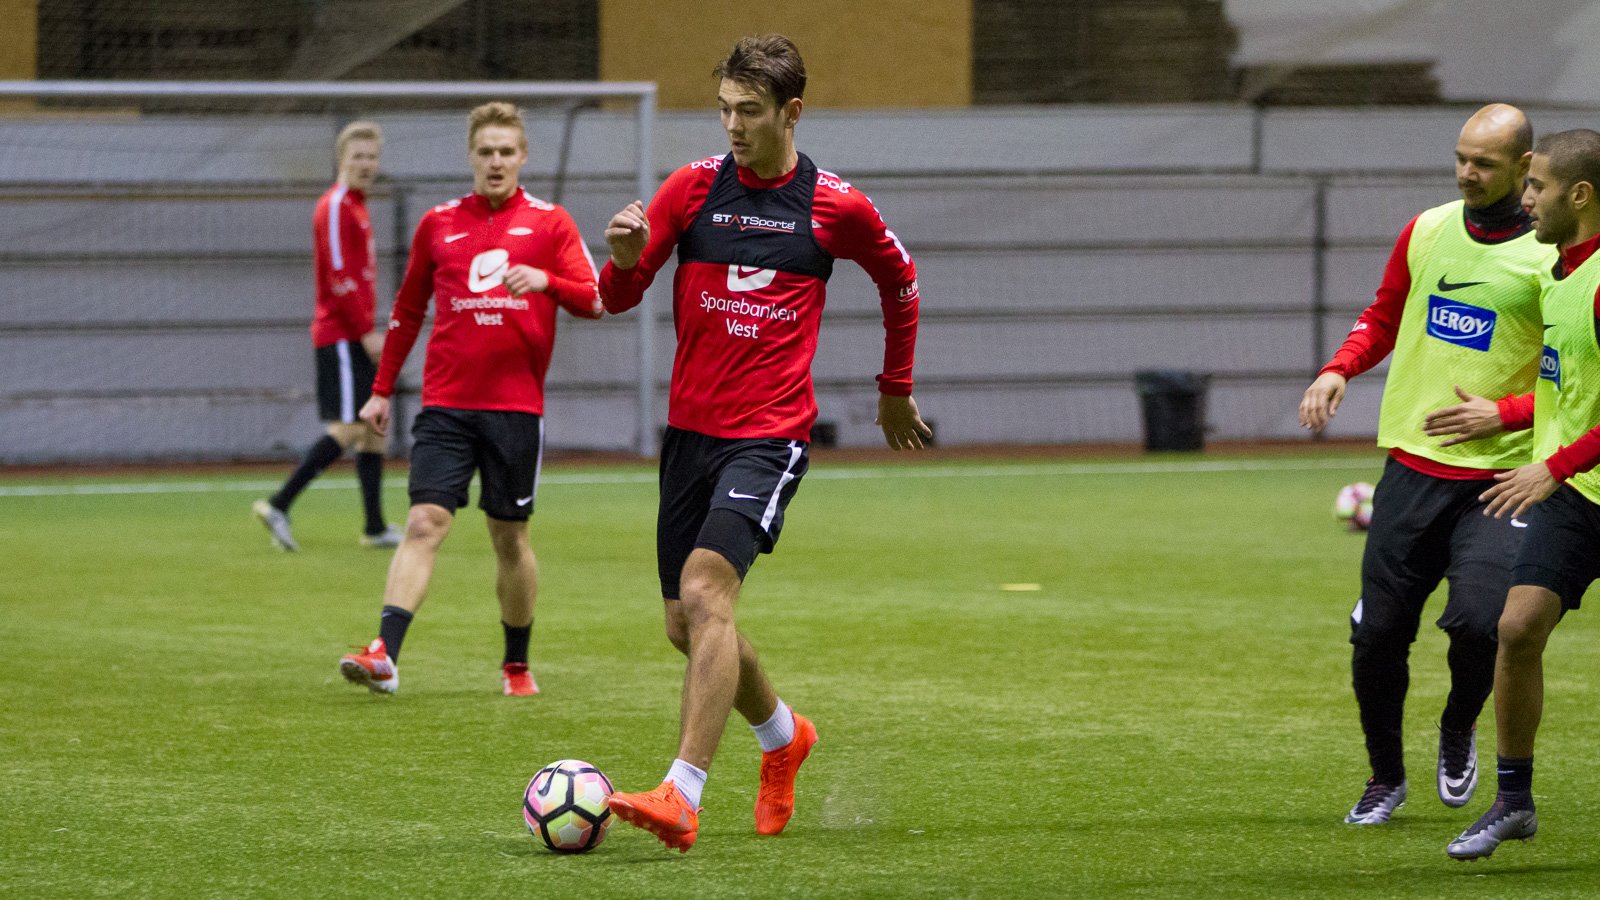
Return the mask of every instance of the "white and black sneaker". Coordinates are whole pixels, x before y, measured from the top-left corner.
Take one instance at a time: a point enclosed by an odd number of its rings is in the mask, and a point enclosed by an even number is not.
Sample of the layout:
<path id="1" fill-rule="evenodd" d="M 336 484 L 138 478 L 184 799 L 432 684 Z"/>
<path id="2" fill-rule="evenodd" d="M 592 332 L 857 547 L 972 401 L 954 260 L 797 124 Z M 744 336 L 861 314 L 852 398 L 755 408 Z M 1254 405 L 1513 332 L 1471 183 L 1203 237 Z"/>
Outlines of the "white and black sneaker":
<path id="1" fill-rule="evenodd" d="M 1377 782 L 1375 778 L 1369 778 L 1363 795 L 1344 820 L 1346 824 L 1372 825 L 1387 822 L 1394 811 L 1405 803 L 1407 792 L 1407 783 L 1403 780 L 1397 785 L 1388 785 Z"/>
<path id="2" fill-rule="evenodd" d="M 1472 860 L 1489 857 L 1504 840 L 1528 840 L 1536 834 L 1538 825 L 1536 813 L 1531 804 L 1525 808 L 1511 808 L 1498 796 L 1489 809 L 1471 826 L 1448 845 L 1447 852 L 1450 857 L 1459 860 Z"/>
<path id="3" fill-rule="evenodd" d="M 1468 803 L 1472 797 L 1478 782 L 1478 771 L 1475 738 L 1476 725 L 1463 732 L 1455 732 L 1441 726 L 1440 731 L 1437 778 L 1439 799 L 1449 807 L 1462 807 Z"/>

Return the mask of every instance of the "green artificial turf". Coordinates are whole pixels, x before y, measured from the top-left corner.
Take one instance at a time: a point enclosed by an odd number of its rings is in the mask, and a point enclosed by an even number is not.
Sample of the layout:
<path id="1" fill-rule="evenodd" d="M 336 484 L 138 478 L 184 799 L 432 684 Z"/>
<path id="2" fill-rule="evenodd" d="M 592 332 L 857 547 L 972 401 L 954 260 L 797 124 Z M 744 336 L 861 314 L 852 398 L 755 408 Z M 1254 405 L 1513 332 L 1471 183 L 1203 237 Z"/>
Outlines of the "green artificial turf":
<path id="1" fill-rule="evenodd" d="M 1342 825 L 1367 776 L 1348 675 L 1348 627 L 1363 540 L 1332 521 L 1330 504 L 1342 483 L 1378 478 L 1381 456 L 1344 456 L 946 462 L 931 454 L 897 465 L 818 461 L 793 504 L 778 552 L 752 569 L 738 615 L 783 697 L 816 722 L 822 740 L 800 776 L 797 815 L 781 838 L 753 834 L 758 751 L 748 727 L 732 719 L 705 793 L 699 844 L 683 857 L 621 823 L 593 854 L 557 857 L 524 830 L 520 791 L 538 767 L 565 756 L 590 760 L 627 791 L 656 785 L 674 753 L 682 661 L 663 638 L 654 564 L 654 476 L 648 468 L 548 468 L 531 534 L 543 569 L 532 664 L 544 694 L 528 700 L 500 697 L 493 563 L 480 512 L 464 510 L 442 551 L 429 598 L 406 640 L 399 696 L 373 697 L 337 676 L 338 655 L 374 636 L 388 554 L 356 547 L 359 510 L 349 476 L 332 475 L 293 509 L 302 554 L 274 553 L 248 509 L 259 488 L 240 476 L 169 477 L 148 494 L 53 494 L 68 483 L 123 484 L 147 479 L 0 479 L 0 894 L 16 896 L 550 897 L 1293 896 L 1593 896 L 1600 882 L 1599 647 L 1594 610 L 1573 614 L 1552 639 L 1536 784 L 1542 833 L 1473 865 L 1448 860 L 1443 847 L 1485 807 L 1493 789 L 1493 715 L 1479 722 L 1485 783 L 1468 809 L 1447 810 L 1433 795 L 1434 726 L 1447 686 L 1442 635 L 1428 626 L 1415 646 L 1407 723 L 1411 800 L 1386 827 Z M 390 476 L 390 517 L 402 516 L 403 478 Z"/>

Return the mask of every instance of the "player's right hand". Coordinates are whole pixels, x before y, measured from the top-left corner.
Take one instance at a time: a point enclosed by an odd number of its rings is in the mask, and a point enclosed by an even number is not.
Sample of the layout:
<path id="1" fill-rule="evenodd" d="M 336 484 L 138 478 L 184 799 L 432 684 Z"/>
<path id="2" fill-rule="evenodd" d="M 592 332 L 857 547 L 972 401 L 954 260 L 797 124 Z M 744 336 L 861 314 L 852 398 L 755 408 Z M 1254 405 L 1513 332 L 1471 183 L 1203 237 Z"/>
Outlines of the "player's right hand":
<path id="1" fill-rule="evenodd" d="M 635 266 L 642 255 L 649 239 L 649 224 L 643 202 L 636 199 L 611 218 L 605 230 L 605 236 L 611 251 L 611 258 L 614 266 L 620 269 L 630 269 Z"/>
<path id="2" fill-rule="evenodd" d="M 1336 413 L 1345 394 L 1347 378 L 1334 372 L 1325 372 L 1317 377 L 1305 392 L 1299 407 L 1299 422 L 1302 427 L 1317 433 L 1324 429 Z"/>
<path id="3" fill-rule="evenodd" d="M 376 394 L 372 394 L 363 406 L 359 414 L 360 420 L 366 423 L 380 436 L 386 436 L 390 419 L 390 398 Z"/>
<path id="4" fill-rule="evenodd" d="M 1446 440 L 1441 441 L 1440 446 L 1445 447 L 1498 434 L 1505 431 L 1497 402 L 1468 393 L 1456 385 L 1455 393 L 1464 402 L 1427 413 L 1424 422 L 1424 434 L 1431 436 L 1447 436 Z"/>

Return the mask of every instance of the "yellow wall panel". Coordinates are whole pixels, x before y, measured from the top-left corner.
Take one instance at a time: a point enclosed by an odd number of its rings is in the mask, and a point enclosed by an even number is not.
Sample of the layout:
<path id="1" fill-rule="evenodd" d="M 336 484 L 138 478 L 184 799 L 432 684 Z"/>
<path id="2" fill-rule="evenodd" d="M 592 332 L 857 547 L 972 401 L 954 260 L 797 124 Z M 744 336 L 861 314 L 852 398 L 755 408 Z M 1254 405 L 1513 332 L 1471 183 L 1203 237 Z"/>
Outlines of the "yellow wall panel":
<path id="1" fill-rule="evenodd" d="M 600 72 L 602 79 L 656 81 L 662 108 L 705 108 L 713 105 L 717 85 L 709 73 L 741 36 L 777 32 L 794 39 L 805 61 L 809 80 L 804 102 L 811 108 L 927 107 L 967 106 L 971 99 L 971 0 L 816 0 L 812 2 L 769 3 L 746 0 L 600 0 Z"/>
<path id="2" fill-rule="evenodd" d="M 37 76 L 37 0 L 0 0 L 0 23 L 4 23 L 4 27 L 0 27 L 0 80 L 32 80 Z"/>

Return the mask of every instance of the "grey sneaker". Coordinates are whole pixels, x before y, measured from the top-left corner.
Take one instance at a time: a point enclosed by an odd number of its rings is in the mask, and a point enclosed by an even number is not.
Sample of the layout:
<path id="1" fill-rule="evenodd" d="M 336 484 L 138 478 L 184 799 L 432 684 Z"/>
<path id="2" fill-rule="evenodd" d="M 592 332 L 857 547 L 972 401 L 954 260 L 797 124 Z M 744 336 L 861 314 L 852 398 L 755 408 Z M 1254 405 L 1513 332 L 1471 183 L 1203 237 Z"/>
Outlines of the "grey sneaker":
<path id="1" fill-rule="evenodd" d="M 1513 839 L 1526 841 L 1536 834 L 1538 826 L 1536 812 L 1532 807 L 1511 809 L 1498 796 L 1489 809 L 1471 826 L 1448 845 L 1447 852 L 1450 857 L 1459 860 L 1472 860 L 1489 857 L 1502 841 Z"/>
<path id="2" fill-rule="evenodd" d="M 1403 780 L 1399 785 L 1389 785 L 1378 783 L 1374 778 L 1369 778 L 1363 795 L 1344 820 L 1347 824 L 1373 825 L 1387 822 L 1394 811 L 1405 803 L 1407 792 L 1407 782 Z"/>
<path id="3" fill-rule="evenodd" d="M 363 534 L 360 539 L 360 544 L 366 548 L 391 549 L 398 547 L 403 537 L 403 532 L 401 528 L 392 524 L 388 524 L 384 531 L 374 535 Z"/>
<path id="4" fill-rule="evenodd" d="M 1454 732 L 1441 727 L 1438 760 L 1437 781 L 1439 798 L 1448 807 L 1461 807 L 1467 804 L 1472 797 L 1478 782 L 1478 773 L 1474 723 L 1472 728 L 1464 732 Z"/>
<path id="5" fill-rule="evenodd" d="M 291 532 L 290 521 L 286 513 L 275 508 L 265 499 L 254 501 L 252 512 L 268 531 L 275 546 L 287 552 L 296 552 L 300 549 Z"/>

